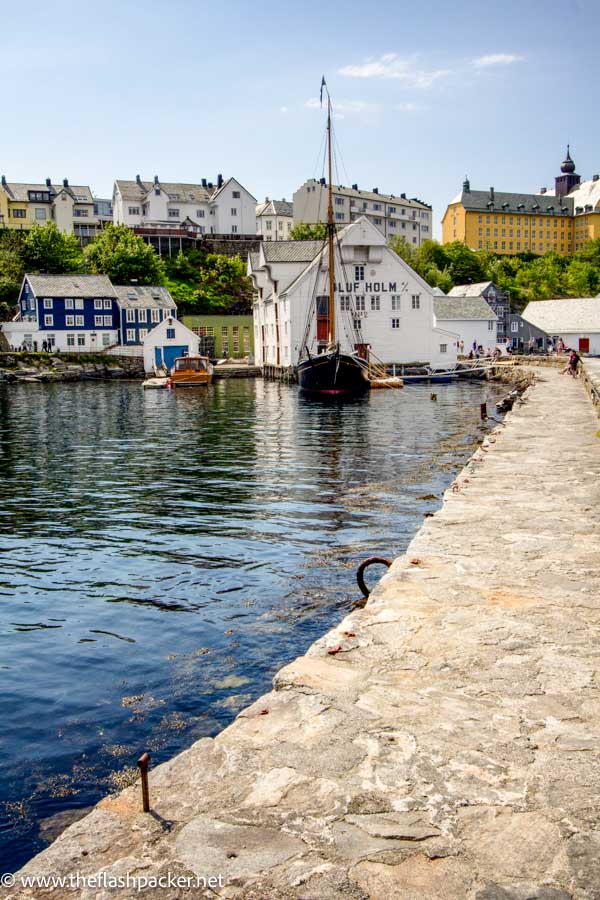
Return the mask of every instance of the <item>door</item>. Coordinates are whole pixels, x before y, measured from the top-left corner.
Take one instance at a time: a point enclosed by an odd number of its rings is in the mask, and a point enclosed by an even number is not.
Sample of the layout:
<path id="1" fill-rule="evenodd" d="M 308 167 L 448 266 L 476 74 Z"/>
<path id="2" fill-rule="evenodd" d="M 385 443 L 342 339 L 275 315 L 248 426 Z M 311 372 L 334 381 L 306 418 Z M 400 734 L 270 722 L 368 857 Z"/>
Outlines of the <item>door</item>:
<path id="1" fill-rule="evenodd" d="M 579 337 L 579 351 L 583 353 L 589 353 L 589 338 L 585 337 Z"/>
<path id="2" fill-rule="evenodd" d="M 170 369 L 173 365 L 176 358 L 190 354 L 188 345 L 182 345 L 180 346 L 168 346 L 162 347 L 163 358 L 166 366 Z"/>

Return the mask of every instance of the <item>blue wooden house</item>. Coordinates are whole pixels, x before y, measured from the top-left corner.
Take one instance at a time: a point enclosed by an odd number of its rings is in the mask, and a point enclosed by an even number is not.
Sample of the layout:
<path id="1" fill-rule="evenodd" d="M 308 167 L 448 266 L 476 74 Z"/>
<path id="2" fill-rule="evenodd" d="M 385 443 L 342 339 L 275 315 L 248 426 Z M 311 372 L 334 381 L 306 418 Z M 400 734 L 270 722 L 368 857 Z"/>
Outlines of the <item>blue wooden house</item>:
<path id="1" fill-rule="evenodd" d="M 141 346 L 147 334 L 165 319 L 176 317 L 176 305 L 168 290 L 161 286 L 149 286 L 133 285 L 123 286 L 115 285 L 114 288 L 120 312 L 120 323 L 121 345 L 125 347 Z"/>
<path id="2" fill-rule="evenodd" d="M 110 280 L 104 275 L 28 275 L 24 277 L 19 297 L 20 321 L 5 323 L 3 330 L 10 344 L 16 348 L 26 345 L 31 349 L 57 349 L 63 351 L 100 351 L 119 343 L 120 314 L 115 292 Z"/>

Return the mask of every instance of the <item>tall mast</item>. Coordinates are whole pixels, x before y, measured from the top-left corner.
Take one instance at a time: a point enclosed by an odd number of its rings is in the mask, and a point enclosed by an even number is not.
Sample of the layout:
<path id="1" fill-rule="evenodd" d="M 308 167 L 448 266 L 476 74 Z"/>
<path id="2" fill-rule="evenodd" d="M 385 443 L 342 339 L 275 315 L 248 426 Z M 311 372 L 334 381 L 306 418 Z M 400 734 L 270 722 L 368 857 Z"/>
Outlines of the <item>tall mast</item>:
<path id="1" fill-rule="evenodd" d="M 329 343 L 334 344 L 336 340 L 335 305 L 335 283 L 334 260 L 334 237 L 335 229 L 333 207 L 332 174 L 332 147 L 331 124 L 331 102 L 328 89 L 327 88 L 328 110 L 327 130 L 328 140 L 328 207 L 327 226 L 329 269 L 329 286 L 328 309 L 329 331 Z"/>

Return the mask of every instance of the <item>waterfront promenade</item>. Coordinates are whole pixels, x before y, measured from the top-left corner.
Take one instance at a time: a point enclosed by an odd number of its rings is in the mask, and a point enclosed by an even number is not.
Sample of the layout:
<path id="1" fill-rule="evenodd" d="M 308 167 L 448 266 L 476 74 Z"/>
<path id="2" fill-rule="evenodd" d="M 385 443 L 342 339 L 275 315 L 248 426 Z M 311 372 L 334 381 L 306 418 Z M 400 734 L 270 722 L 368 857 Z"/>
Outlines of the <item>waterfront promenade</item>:
<path id="1" fill-rule="evenodd" d="M 205 739 L 150 773 L 152 815 L 141 814 L 139 785 L 102 801 L 91 815 L 74 825 L 22 871 L 28 875 L 185 876 L 219 879 L 209 889 L 156 887 L 139 895 L 147 897 L 339 898 L 405 898 L 409 900 L 589 900 L 600 897 L 600 699 L 598 641 L 600 609 L 600 422 L 581 384 L 551 368 L 539 368 L 536 384 L 483 444 L 446 494 L 442 508 L 425 523 L 407 550 L 378 585 L 365 609 L 353 611 L 304 655 L 278 672 L 274 691 L 260 699 L 215 739 Z M 18 884 L 0 896 L 73 897 L 73 889 L 18 888 Z M 79 886 L 76 897 L 136 896 L 134 889 L 112 890 Z"/>

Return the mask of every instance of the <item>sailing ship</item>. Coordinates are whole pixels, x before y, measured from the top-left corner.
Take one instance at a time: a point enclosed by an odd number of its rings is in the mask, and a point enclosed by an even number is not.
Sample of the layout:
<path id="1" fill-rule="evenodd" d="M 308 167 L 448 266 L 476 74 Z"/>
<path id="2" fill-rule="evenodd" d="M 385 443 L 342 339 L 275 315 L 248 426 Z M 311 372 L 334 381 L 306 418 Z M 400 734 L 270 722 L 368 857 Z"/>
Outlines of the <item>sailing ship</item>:
<path id="1" fill-rule="evenodd" d="M 368 362 L 358 351 L 368 352 L 366 347 L 360 343 L 360 338 L 356 335 L 356 352 L 346 352 L 341 349 L 336 324 L 335 279 L 335 254 L 336 229 L 334 223 L 332 177 L 332 117 L 331 100 L 324 77 L 321 84 L 321 103 L 324 89 L 327 97 L 328 204 L 326 234 L 328 279 L 328 294 L 313 298 L 315 306 L 310 310 L 313 315 L 316 311 L 316 350 L 311 354 L 308 336 L 310 329 L 307 325 L 297 367 L 297 374 L 299 385 L 303 392 L 324 396 L 351 397 L 363 394 L 370 389 Z"/>

